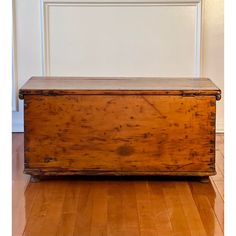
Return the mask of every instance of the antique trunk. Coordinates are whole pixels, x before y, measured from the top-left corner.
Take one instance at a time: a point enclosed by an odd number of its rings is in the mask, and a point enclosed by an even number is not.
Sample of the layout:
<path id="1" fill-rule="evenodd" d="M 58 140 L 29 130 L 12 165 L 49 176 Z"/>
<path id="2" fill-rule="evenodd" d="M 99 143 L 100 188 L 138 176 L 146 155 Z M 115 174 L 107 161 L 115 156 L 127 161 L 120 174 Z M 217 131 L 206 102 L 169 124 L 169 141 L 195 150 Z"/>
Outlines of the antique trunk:
<path id="1" fill-rule="evenodd" d="M 35 176 L 52 175 L 166 175 L 209 176 L 215 174 L 215 136 L 216 100 L 220 99 L 220 91 L 209 79 L 203 78 L 88 78 L 53 77 L 33 77 L 20 90 L 19 96 L 24 101 L 25 173 Z"/>

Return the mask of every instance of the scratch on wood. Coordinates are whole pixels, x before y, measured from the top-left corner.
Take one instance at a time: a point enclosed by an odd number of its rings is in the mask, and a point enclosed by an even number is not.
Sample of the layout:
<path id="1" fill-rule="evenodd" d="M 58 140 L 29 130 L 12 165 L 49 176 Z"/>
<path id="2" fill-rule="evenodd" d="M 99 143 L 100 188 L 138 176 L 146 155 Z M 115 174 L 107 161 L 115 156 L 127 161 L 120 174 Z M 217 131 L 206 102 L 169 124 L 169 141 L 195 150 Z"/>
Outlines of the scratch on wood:
<path id="1" fill-rule="evenodd" d="M 162 114 L 156 106 L 149 101 L 146 97 L 142 96 L 141 96 L 144 100 L 145 101 L 156 111 L 158 112 L 158 114 L 162 117 L 160 118 L 166 119 L 167 117 Z"/>
<path id="2" fill-rule="evenodd" d="M 189 164 L 181 165 L 176 166 L 175 170 L 178 170 L 184 167 L 195 164 L 193 163 L 187 163 Z"/>

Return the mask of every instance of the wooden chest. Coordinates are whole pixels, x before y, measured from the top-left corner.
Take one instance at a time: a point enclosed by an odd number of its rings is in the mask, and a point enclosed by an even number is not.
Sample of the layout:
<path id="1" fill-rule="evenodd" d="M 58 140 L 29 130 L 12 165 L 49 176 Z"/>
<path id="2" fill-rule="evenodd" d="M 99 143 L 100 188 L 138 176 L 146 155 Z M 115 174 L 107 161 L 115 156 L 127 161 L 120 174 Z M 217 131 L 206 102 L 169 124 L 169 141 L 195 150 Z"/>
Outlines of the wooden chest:
<path id="1" fill-rule="evenodd" d="M 25 173 L 35 176 L 50 175 L 168 175 L 208 176 L 215 174 L 215 136 L 216 100 L 220 99 L 220 91 L 209 79 L 165 78 L 93 78 L 33 77 L 20 90 L 19 97 L 24 100 Z"/>

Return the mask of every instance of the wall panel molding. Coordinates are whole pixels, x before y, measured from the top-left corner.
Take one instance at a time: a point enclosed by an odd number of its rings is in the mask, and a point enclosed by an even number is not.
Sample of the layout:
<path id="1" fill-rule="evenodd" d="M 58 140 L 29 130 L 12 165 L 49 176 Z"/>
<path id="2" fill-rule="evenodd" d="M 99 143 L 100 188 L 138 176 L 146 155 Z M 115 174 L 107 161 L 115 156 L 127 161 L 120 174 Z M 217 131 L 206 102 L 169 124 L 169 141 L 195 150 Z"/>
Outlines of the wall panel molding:
<path id="1" fill-rule="evenodd" d="M 51 70 L 51 58 L 50 37 L 51 33 L 50 24 L 50 11 L 52 8 L 57 9 L 57 8 L 76 7 L 153 7 L 168 6 L 174 7 L 183 6 L 194 6 L 196 11 L 195 16 L 195 32 L 194 67 L 194 76 L 200 76 L 201 66 L 201 0 L 168 0 L 164 1 L 158 0 L 153 1 L 133 0 L 126 1 L 96 0 L 82 0 L 84 1 L 72 0 L 68 1 L 62 0 L 41 0 L 41 20 L 42 46 L 42 52 L 43 56 L 42 69 L 42 73 L 49 76 L 52 75 Z"/>
<path id="2" fill-rule="evenodd" d="M 146 1 L 142 0 L 126 0 L 128 1 L 122 0 L 67 0 L 41 0 L 42 4 L 46 3 L 47 4 L 53 4 L 51 5 L 58 4 L 71 4 L 69 5 L 76 3 L 98 3 L 142 3 L 147 4 L 151 3 L 170 4 L 194 4 L 199 3 L 202 1 L 200 0 L 150 0 Z"/>

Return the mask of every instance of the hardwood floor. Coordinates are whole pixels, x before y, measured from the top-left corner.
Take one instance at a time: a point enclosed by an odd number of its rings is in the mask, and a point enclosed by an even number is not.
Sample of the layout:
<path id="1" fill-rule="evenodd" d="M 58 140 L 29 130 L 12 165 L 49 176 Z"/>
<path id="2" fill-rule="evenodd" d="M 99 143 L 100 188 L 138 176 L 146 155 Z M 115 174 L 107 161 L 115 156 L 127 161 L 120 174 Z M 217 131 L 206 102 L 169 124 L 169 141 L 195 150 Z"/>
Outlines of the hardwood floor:
<path id="1" fill-rule="evenodd" d="M 127 178 L 73 178 L 56 180 L 52 179 L 35 183 L 28 183 L 29 177 L 23 174 L 23 134 L 13 134 L 13 236 L 85 236 L 89 235 L 98 236 L 106 235 L 111 236 L 115 235 L 126 236 L 138 235 L 147 236 L 167 236 L 171 235 L 180 236 L 218 236 L 223 235 L 224 225 L 224 138 L 222 134 L 217 134 L 216 145 L 216 159 L 217 175 L 211 178 L 210 183 L 200 183 L 197 179 L 169 178 Z"/>

